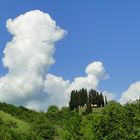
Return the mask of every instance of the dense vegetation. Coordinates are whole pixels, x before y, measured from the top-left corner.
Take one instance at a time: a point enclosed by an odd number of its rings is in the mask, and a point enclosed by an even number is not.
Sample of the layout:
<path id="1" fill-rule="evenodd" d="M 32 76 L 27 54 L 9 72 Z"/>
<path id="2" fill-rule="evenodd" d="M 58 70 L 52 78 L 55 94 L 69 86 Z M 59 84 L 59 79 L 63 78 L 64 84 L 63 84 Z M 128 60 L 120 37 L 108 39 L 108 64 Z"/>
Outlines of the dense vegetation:
<path id="1" fill-rule="evenodd" d="M 86 109 L 83 107 L 78 107 L 78 112 L 76 109 L 72 110 L 68 107 L 64 107 L 60 109 L 56 106 L 50 106 L 47 112 L 38 112 L 31 110 L 27 109 L 23 106 L 18 107 L 4 103 L 0 103 L 0 140 L 139 140 L 140 138 L 140 100 L 134 101 L 136 102 L 125 104 L 127 105 L 122 105 L 114 101 L 107 102 L 109 103 L 103 107 L 93 108 L 91 113 L 86 113 Z"/>

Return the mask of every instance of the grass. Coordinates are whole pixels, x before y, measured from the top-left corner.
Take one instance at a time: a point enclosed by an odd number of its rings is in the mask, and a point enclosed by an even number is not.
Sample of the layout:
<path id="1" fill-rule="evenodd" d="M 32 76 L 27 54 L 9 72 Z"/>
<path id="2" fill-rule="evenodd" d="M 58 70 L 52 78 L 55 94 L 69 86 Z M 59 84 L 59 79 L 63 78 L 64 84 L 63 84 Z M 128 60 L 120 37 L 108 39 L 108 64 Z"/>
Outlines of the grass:
<path id="1" fill-rule="evenodd" d="M 100 113 L 104 107 L 99 107 L 101 108 L 93 108 L 92 111 L 94 113 Z"/>
<path id="2" fill-rule="evenodd" d="M 16 129 L 22 132 L 27 133 L 28 133 L 28 131 L 30 128 L 29 124 L 21 120 L 20 120 L 13 116 L 9 114 L 4 112 L 5 111 L 0 111 L 0 117 L 4 122 L 4 123 L 8 124 L 9 122 L 13 127 L 13 129 Z M 14 123 L 16 126 L 17 127 L 14 127 Z"/>
<path id="3" fill-rule="evenodd" d="M 100 107 L 98 108 L 92 108 L 92 113 L 100 113 L 104 107 Z M 79 107 L 79 112 L 80 116 L 84 111 L 85 113 L 86 108 L 85 107 L 81 107 L 80 109 Z"/>

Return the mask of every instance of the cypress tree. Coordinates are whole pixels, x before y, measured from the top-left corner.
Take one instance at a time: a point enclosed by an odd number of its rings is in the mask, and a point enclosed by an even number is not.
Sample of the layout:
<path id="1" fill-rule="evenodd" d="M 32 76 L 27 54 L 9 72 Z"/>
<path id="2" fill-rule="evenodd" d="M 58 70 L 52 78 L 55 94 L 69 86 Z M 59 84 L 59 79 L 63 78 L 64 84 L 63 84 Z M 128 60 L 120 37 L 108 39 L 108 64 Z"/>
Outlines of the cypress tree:
<path id="1" fill-rule="evenodd" d="M 108 103 L 106 96 L 105 97 L 105 105 L 109 104 Z"/>
<path id="2" fill-rule="evenodd" d="M 104 107 L 104 98 L 101 92 L 100 94 L 100 106 Z"/>
<path id="3" fill-rule="evenodd" d="M 71 93 L 70 102 L 69 101 L 69 106 L 71 110 L 74 110 L 75 107 L 76 109 L 77 103 L 76 91 L 74 89 Z"/>
<path id="4" fill-rule="evenodd" d="M 80 93 L 81 95 L 81 100 L 80 98 L 81 102 L 81 106 L 84 106 L 84 104 L 87 104 L 88 98 L 87 94 L 87 90 L 83 88 L 82 89 Z"/>
<path id="5" fill-rule="evenodd" d="M 92 89 L 88 92 L 90 93 L 88 95 L 87 89 L 81 88 L 83 89 L 78 90 L 80 91 L 74 90 L 72 91 L 71 94 L 69 105 L 70 109 L 72 110 L 76 109 L 78 112 L 79 106 L 82 106 L 82 108 L 85 104 L 89 107 L 87 108 L 90 108 L 92 103 L 94 106 L 94 104 L 98 106 L 96 107 L 102 107 L 100 106 L 105 107 L 103 106 L 107 104 L 107 100 L 106 96 L 104 97 L 101 92 L 100 94 L 98 91 Z"/>

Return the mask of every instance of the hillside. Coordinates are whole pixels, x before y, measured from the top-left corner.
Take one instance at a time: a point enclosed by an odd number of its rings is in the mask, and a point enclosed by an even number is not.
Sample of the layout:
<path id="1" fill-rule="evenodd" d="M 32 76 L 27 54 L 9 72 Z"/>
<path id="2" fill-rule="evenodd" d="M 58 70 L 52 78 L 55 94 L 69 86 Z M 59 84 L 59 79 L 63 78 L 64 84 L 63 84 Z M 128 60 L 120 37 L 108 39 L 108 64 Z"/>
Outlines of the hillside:
<path id="1" fill-rule="evenodd" d="M 10 126 L 12 129 L 16 129 L 24 133 L 28 133 L 28 132 L 30 128 L 29 124 L 21 120 L 20 120 L 13 116 L 9 114 L 2 111 L 0 111 L 0 116 L 1 122 L 2 120 L 4 124 L 8 127 Z"/>
<path id="2" fill-rule="evenodd" d="M 22 111 L 21 112 L 21 107 L 17 107 L 9 104 L 1 103 L 0 104 L 0 140 L 20 140 L 18 139 L 23 140 L 38 140 L 36 139 L 40 140 L 35 136 L 35 132 L 32 129 L 32 128 L 31 124 L 25 121 L 24 122 L 25 115 L 23 115 L 24 111 Z M 24 119 L 19 119 L 20 117 Z M 24 110 L 24 108 L 22 109 Z"/>
<path id="3" fill-rule="evenodd" d="M 77 110 L 73 110 L 71 111 L 68 107 L 64 107 L 60 109 L 56 106 L 50 106 L 47 112 L 37 112 L 26 108 L 22 106 L 18 107 L 8 104 L 0 103 L 0 140 L 58 140 L 114 140 L 140 140 L 140 101 L 136 101 L 122 106 L 122 105 L 114 101 L 110 101 L 105 107 L 96 108 L 92 108 L 92 113 L 87 113 L 85 108 L 81 107 Z"/>

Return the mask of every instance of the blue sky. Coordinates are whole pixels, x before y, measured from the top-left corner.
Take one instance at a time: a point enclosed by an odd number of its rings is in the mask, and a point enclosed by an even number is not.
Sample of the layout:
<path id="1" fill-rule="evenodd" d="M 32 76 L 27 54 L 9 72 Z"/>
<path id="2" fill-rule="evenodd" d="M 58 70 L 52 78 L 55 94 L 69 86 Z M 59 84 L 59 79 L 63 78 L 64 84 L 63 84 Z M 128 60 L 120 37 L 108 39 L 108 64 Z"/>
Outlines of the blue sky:
<path id="1" fill-rule="evenodd" d="M 75 76 L 85 76 L 84 70 L 87 65 L 93 61 L 97 60 L 102 62 L 106 70 L 109 75 L 109 79 L 101 82 L 99 88 L 104 90 L 108 90 L 111 92 L 116 93 L 119 98 L 121 93 L 127 89 L 129 85 L 140 80 L 140 62 L 139 64 L 140 57 L 139 53 L 140 51 L 140 38 L 139 40 L 140 32 L 140 1 L 136 0 L 135 1 L 129 0 L 119 0 L 115 1 L 111 0 L 106 1 L 104 0 L 82 0 L 72 0 L 68 1 L 64 0 L 41 0 L 37 1 L 31 0 L 26 0 L 22 1 L 16 0 L 8 1 L 10 0 L 1 0 L 0 3 L 0 47 L 0 75 L 4 75 L 7 71 L 2 64 L 3 51 L 5 47 L 6 42 L 11 41 L 11 36 L 6 30 L 5 26 L 6 20 L 10 18 L 14 18 L 28 11 L 38 9 L 44 12 L 49 13 L 61 28 L 67 30 L 68 34 L 64 39 L 57 43 L 56 52 L 54 56 L 56 61 L 56 62 L 49 70 L 50 73 L 72 80 Z"/>

